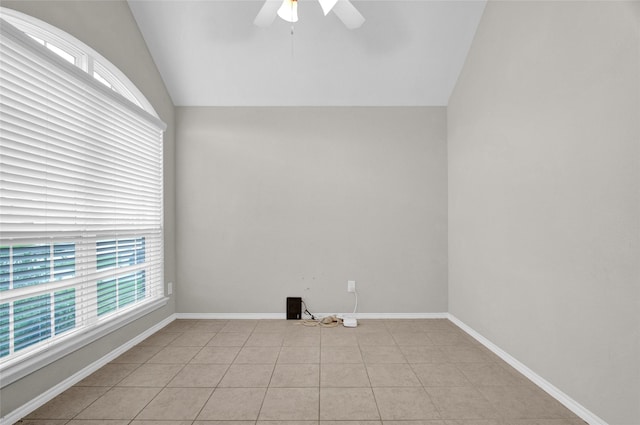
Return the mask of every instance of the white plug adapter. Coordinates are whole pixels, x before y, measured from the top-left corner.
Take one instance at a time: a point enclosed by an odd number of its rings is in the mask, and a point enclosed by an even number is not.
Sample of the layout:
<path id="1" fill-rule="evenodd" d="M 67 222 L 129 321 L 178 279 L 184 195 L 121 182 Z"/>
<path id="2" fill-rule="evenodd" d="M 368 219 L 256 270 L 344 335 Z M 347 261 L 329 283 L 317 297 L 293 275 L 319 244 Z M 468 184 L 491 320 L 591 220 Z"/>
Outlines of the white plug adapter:
<path id="1" fill-rule="evenodd" d="M 343 323 L 344 327 L 357 327 L 357 319 L 354 317 L 348 316 L 350 317 L 346 317 L 343 319 Z"/>

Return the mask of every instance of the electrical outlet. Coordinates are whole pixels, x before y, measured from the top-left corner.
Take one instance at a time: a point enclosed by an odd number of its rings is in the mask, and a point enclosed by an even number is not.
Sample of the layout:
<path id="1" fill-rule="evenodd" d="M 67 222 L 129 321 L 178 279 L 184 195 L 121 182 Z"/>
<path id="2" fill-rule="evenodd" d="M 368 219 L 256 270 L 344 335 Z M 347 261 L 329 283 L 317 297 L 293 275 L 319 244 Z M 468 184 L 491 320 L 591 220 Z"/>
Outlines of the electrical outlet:
<path id="1" fill-rule="evenodd" d="M 172 282 L 168 282 L 167 287 L 167 293 L 168 295 L 172 295 L 173 291 L 173 284 Z"/>
<path id="2" fill-rule="evenodd" d="M 348 283 L 347 287 L 347 291 L 352 293 L 356 291 L 356 282 L 353 280 L 349 280 Z"/>

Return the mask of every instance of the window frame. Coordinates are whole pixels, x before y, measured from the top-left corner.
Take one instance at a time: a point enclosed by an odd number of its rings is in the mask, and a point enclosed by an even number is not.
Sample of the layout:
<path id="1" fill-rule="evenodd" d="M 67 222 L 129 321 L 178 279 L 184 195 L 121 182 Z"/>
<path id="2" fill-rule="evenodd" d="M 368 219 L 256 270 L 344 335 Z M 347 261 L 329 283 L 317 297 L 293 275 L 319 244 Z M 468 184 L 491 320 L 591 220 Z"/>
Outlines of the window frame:
<path id="1" fill-rule="evenodd" d="M 30 36 L 34 36 L 59 48 L 76 58 L 75 66 L 95 78 L 94 72 L 98 72 L 111 86 L 114 91 L 157 118 L 159 117 L 152 105 L 134 84 L 114 65 L 95 50 L 76 38 L 54 26 L 18 11 L 0 6 L 0 17 Z"/>
<path id="2" fill-rule="evenodd" d="M 10 361 L 0 365 L 0 387 L 4 387 L 72 352 L 95 341 L 109 333 L 153 311 L 166 305 L 169 299 L 164 293 L 163 262 L 163 214 L 161 206 L 160 214 L 160 257 L 159 261 L 160 279 L 160 296 L 139 304 L 133 304 L 116 315 L 106 314 L 103 321 L 98 316 L 90 328 L 57 337 L 55 344 L 46 344 L 27 351 L 15 361 Z M 76 58 L 74 66 L 94 79 L 91 72 L 95 65 L 118 84 L 119 90 L 108 90 L 109 96 L 130 110 L 130 102 L 145 111 L 156 125 L 164 126 L 150 104 L 133 84 L 113 65 L 88 46 L 60 30 L 36 19 L 0 6 L 0 18 L 5 19 L 13 25 L 19 21 L 18 29 L 28 35 L 33 35 L 40 39 L 55 45 Z M 14 320 L 11 311 L 15 300 L 22 298 L 49 294 L 51 314 L 54 314 L 56 293 L 76 286 L 81 276 L 77 272 L 73 277 L 57 280 L 53 271 L 55 259 L 53 255 L 49 260 L 51 264 L 50 280 L 45 283 L 13 289 L 10 297 L 0 291 L 0 304 L 9 304 L 10 320 Z M 33 240 L 34 244 L 43 245 L 49 244 L 51 253 L 55 250 L 54 245 L 63 243 L 74 243 L 76 248 L 80 245 L 85 249 L 93 243 L 93 252 L 83 252 L 84 257 L 96 255 L 97 241 L 105 238 L 105 234 L 100 234 L 91 239 L 84 236 L 76 241 L 76 236 L 64 237 L 60 240 Z M 123 267 L 119 274 L 130 273 L 124 269 L 144 270 L 144 265 L 135 264 L 130 267 Z M 69 67 L 69 62 L 48 47 L 49 52 Z M 142 229 L 127 236 L 134 238 L 145 237 Z M 55 334 L 55 320 L 50 325 L 52 334 Z M 105 271 L 103 276 L 112 276 L 109 271 Z M 29 42 L 42 44 L 32 38 Z M 116 238 L 123 238 L 125 234 L 118 234 Z M 162 171 L 159 182 L 162 188 Z M 9 264 L 13 263 L 9 254 Z M 160 193 L 160 205 L 163 198 Z M 19 243 L 24 244 L 24 238 Z M 92 284 L 97 285 L 97 279 Z M 78 261 L 77 254 L 74 261 Z"/>

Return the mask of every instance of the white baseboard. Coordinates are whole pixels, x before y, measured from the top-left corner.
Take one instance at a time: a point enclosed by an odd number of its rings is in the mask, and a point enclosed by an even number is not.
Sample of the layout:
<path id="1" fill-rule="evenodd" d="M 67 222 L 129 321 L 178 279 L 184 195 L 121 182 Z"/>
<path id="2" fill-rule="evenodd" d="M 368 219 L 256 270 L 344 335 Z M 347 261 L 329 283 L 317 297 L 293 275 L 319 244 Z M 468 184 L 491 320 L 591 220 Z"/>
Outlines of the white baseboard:
<path id="1" fill-rule="evenodd" d="M 358 319 L 448 319 L 448 313 L 356 313 L 355 316 Z"/>
<path id="2" fill-rule="evenodd" d="M 246 320 L 251 319 L 257 320 L 262 319 L 286 319 L 286 313 L 175 313 L 176 319 L 199 319 L 210 320 L 214 319 L 235 320 L 242 319 Z"/>
<path id="3" fill-rule="evenodd" d="M 507 353 L 453 315 L 449 313 L 448 318 L 460 328 L 487 348 L 550 395 L 590 425 L 608 425 L 605 421 L 587 409 L 522 363 Z"/>
<path id="4" fill-rule="evenodd" d="M 175 313 L 176 319 L 252 319 L 256 320 L 261 319 L 286 319 L 286 313 Z M 449 318 L 448 313 L 356 313 L 355 316 L 358 319 L 445 319 Z M 332 315 L 337 313 L 318 313 L 313 316 L 322 317 Z"/>
<path id="5" fill-rule="evenodd" d="M 96 371 L 128 350 L 167 325 L 176 319 L 174 314 L 165 319 L 107 354 L 53 387 L 28 402 L 0 419 L 0 425 L 11 425 L 18 421 L 60 394 Z"/>

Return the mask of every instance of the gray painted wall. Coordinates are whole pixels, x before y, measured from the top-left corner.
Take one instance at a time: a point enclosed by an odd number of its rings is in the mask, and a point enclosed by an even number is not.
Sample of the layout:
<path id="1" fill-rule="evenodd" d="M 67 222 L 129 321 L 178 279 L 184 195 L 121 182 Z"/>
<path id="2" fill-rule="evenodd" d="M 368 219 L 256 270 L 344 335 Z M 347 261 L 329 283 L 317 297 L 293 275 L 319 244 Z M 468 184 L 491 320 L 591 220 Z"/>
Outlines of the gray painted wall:
<path id="1" fill-rule="evenodd" d="M 610 424 L 640 424 L 640 133 L 640 83 L 639 2 L 489 2 L 448 109 L 449 195 L 449 311 Z"/>
<path id="2" fill-rule="evenodd" d="M 359 297 L 359 311 L 380 313 L 445 312 L 447 308 L 447 273 L 446 116 L 444 107 L 420 108 L 225 108 L 181 107 L 176 109 L 177 137 L 177 241 L 178 287 L 177 310 L 182 313 L 284 313 L 286 296 L 303 296 L 312 312 L 350 312 L 353 308 L 353 295 L 346 292 L 347 280 L 356 280 Z"/>
<path id="3" fill-rule="evenodd" d="M 2 6 L 23 12 L 64 30 L 96 50 L 121 70 L 145 95 L 161 118 L 168 126 L 164 139 L 165 155 L 164 177 L 165 217 L 165 281 L 175 281 L 175 184 L 174 159 L 175 139 L 173 105 L 126 2 L 122 1 L 11 1 L 2 0 Z M 148 315 L 38 371 L 2 389 L 0 400 L 0 416 L 6 415 L 57 384 L 174 313 L 176 304 L 172 298 L 167 306 Z"/>

